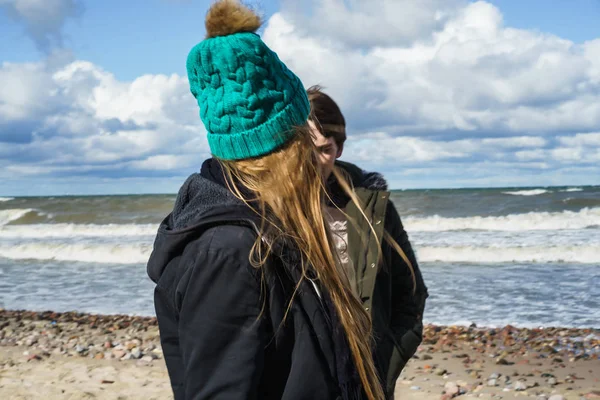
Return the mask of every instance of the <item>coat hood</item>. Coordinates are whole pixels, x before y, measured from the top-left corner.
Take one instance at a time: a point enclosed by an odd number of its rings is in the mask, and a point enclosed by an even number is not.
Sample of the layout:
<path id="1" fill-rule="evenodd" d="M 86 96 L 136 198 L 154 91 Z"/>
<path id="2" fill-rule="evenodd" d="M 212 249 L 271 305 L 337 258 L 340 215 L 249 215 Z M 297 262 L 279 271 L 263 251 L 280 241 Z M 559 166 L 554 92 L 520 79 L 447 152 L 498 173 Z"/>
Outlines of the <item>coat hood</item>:
<path id="1" fill-rule="evenodd" d="M 200 173 L 193 173 L 183 184 L 178 193 L 173 210 L 160 224 L 154 244 L 153 250 L 147 265 L 147 272 L 152 281 L 157 282 L 168 264 L 182 253 L 187 244 L 201 235 L 206 229 L 220 224 L 231 223 L 257 225 L 257 215 L 249 206 L 235 196 L 226 186 L 223 172 L 218 162 L 213 159 L 209 159 L 204 162 Z"/>

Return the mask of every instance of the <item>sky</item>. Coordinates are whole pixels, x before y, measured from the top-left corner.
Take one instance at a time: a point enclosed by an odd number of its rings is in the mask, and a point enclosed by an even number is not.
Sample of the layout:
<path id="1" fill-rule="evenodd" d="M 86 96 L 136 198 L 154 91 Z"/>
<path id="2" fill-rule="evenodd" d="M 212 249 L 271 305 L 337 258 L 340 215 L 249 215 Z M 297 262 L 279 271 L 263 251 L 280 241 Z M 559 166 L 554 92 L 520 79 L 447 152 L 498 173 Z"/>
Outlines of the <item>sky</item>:
<path id="1" fill-rule="evenodd" d="M 455 0 L 261 0 L 248 2 L 263 14 L 262 38 L 301 79 L 306 87 L 319 83 L 340 105 L 347 121 L 348 139 L 342 159 L 358 164 L 362 169 L 382 172 L 394 189 L 429 188 L 600 185 L 600 23 L 600 0 L 543 1 L 501 0 L 479 1 Z M 189 89 L 184 67 L 188 51 L 204 37 L 204 15 L 211 2 L 203 0 L 0 0 L 0 196 L 85 194 L 174 193 L 189 174 L 196 172 L 210 153 L 196 103 Z"/>

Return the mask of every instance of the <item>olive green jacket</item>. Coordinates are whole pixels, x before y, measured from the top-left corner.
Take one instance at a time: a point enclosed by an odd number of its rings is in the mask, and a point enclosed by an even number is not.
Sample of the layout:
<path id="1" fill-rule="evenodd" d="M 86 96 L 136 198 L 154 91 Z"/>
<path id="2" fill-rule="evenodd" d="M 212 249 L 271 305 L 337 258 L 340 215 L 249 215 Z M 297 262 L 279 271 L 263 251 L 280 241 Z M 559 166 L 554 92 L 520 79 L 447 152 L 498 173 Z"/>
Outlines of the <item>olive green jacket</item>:
<path id="1" fill-rule="evenodd" d="M 421 342 L 423 329 L 422 320 L 425 303 L 428 294 L 413 251 L 397 211 L 387 190 L 387 184 L 381 175 L 376 173 L 366 173 L 353 164 L 338 161 L 335 165 L 346 171 L 351 179 L 364 213 L 373 228 L 372 230 L 358 207 L 352 201 L 342 200 L 345 205 L 344 209 L 348 217 L 348 254 L 355 271 L 359 295 L 365 309 L 370 313 L 373 321 L 374 355 L 377 368 L 388 397 L 392 399 L 396 381 L 407 361 L 413 356 Z M 408 266 L 397 252 L 382 239 L 385 229 L 401 247 L 414 268 L 416 287 L 414 287 L 412 275 Z"/>

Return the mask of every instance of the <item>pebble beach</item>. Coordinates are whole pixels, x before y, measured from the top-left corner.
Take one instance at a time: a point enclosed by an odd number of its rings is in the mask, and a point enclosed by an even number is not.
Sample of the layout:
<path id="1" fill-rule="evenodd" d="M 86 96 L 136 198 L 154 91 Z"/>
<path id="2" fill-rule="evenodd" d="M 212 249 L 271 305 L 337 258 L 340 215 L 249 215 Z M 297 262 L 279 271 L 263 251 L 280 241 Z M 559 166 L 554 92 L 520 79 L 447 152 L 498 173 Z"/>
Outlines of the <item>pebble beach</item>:
<path id="1" fill-rule="evenodd" d="M 161 348 L 156 318 L 121 315 L 99 315 L 71 312 L 64 313 L 0 310 L 0 398 L 5 399 L 153 399 L 167 399 L 172 397 Z M 544 400 L 600 399 L 600 330 L 567 328 L 526 329 L 509 326 L 499 329 L 458 326 L 444 326 L 426 325 L 422 345 L 399 379 L 396 390 L 396 399 L 428 399 L 479 398 L 500 399 L 529 398 Z"/>

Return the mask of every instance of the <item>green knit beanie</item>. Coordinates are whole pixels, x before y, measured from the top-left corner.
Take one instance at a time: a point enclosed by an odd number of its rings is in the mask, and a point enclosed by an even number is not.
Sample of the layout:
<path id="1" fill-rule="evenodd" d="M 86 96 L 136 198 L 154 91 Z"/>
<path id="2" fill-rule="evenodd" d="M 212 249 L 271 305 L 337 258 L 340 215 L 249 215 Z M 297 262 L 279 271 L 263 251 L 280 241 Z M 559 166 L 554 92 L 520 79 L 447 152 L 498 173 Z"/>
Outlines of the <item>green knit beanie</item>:
<path id="1" fill-rule="evenodd" d="M 227 160 L 239 160 L 263 156 L 277 150 L 294 136 L 294 127 L 305 124 L 309 115 L 310 105 L 302 82 L 255 33 L 260 25 L 260 18 L 250 10 L 235 0 L 220 0 L 212 6 L 206 17 L 207 38 L 195 46 L 190 52 L 187 59 L 187 72 L 191 90 L 200 108 L 200 117 L 207 131 L 208 142 L 213 156 Z"/>

